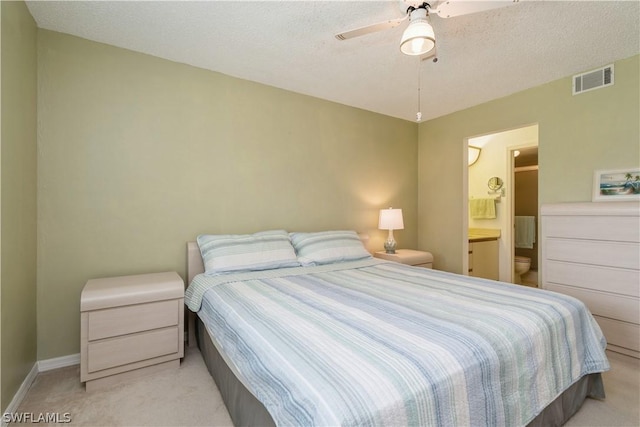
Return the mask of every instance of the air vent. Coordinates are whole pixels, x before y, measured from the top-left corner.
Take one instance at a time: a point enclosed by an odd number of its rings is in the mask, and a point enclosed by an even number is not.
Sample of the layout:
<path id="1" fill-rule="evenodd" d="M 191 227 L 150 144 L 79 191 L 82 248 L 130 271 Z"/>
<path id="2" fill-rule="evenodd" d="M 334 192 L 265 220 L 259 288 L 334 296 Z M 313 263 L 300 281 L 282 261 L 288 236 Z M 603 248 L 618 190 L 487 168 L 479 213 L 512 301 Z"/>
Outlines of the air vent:
<path id="1" fill-rule="evenodd" d="M 573 95 L 612 85 L 614 85 L 613 64 L 611 64 L 599 69 L 580 74 L 573 76 Z"/>

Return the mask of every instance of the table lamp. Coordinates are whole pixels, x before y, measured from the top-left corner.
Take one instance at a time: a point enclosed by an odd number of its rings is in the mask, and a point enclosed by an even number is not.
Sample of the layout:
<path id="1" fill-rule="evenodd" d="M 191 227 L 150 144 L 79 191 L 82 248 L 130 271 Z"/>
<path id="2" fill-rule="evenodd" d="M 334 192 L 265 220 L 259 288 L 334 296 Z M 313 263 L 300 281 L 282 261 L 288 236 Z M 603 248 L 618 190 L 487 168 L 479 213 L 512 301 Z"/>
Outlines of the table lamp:
<path id="1" fill-rule="evenodd" d="M 386 253 L 394 254 L 397 245 L 393 235 L 393 230 L 404 229 L 402 209 L 394 209 L 390 207 L 389 209 L 384 209 L 380 210 L 379 220 L 379 224 L 378 228 L 389 231 L 388 237 L 384 244 L 384 246 Z"/>

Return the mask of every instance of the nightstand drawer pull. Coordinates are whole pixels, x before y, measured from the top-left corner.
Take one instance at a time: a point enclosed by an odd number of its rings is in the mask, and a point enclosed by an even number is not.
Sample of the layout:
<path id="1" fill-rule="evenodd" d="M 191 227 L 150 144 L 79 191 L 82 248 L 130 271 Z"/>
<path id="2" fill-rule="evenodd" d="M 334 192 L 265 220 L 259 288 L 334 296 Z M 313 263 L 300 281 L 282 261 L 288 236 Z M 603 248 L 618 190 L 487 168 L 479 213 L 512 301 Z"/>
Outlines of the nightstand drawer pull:
<path id="1" fill-rule="evenodd" d="M 169 354 L 177 353 L 179 348 L 178 337 L 178 327 L 169 328 L 120 337 L 97 342 L 89 343 L 88 348 L 88 372 L 90 373 Z"/>
<path id="2" fill-rule="evenodd" d="M 88 329 L 88 339 L 90 341 L 154 329 L 177 325 L 179 321 L 178 316 L 178 305 L 181 300 L 169 300 L 164 301 L 106 309 L 89 312 Z"/>

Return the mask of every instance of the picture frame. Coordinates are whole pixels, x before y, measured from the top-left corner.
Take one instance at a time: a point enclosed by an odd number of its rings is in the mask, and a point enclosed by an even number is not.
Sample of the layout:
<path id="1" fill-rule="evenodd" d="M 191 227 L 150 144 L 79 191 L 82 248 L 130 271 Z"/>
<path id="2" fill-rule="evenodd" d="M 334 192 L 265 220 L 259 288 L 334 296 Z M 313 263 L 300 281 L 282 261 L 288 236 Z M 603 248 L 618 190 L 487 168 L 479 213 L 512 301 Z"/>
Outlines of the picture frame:
<path id="1" fill-rule="evenodd" d="M 596 170 L 594 173 L 592 202 L 610 201 L 629 201 L 640 200 L 640 166 L 633 168 L 612 170 Z"/>

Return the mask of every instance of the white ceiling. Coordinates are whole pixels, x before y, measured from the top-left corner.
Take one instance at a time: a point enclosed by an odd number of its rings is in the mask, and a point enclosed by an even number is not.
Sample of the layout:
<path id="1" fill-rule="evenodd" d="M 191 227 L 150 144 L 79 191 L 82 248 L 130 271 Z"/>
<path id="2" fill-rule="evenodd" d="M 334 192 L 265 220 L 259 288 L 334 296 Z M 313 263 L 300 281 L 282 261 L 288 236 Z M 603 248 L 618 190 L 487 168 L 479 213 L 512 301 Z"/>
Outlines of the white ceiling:
<path id="1" fill-rule="evenodd" d="M 406 7 L 401 1 L 299 1 L 27 1 L 27 5 L 39 27 L 70 34 L 316 97 L 408 120 L 415 120 L 418 107 L 418 74 L 421 81 L 421 109 L 423 120 L 437 117 L 570 75 L 592 69 L 640 53 L 640 1 L 525 1 L 495 10 L 445 19 L 434 15 L 430 18 L 436 34 L 439 62 L 423 61 L 399 53 L 399 42 L 404 26 L 340 42 L 333 34 L 402 16 Z"/>

